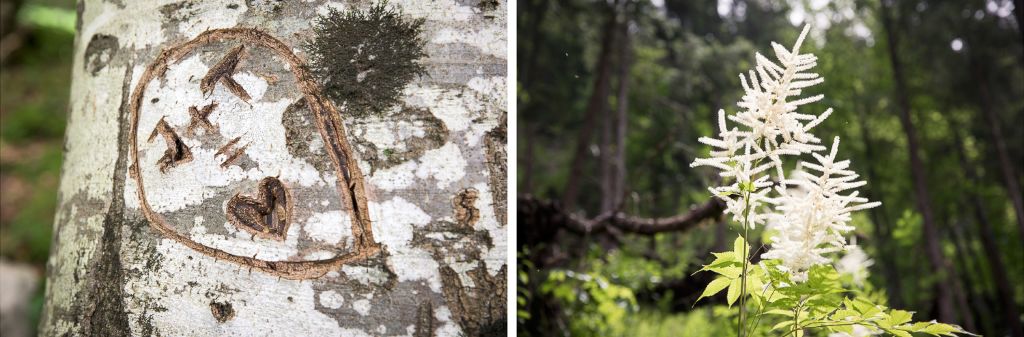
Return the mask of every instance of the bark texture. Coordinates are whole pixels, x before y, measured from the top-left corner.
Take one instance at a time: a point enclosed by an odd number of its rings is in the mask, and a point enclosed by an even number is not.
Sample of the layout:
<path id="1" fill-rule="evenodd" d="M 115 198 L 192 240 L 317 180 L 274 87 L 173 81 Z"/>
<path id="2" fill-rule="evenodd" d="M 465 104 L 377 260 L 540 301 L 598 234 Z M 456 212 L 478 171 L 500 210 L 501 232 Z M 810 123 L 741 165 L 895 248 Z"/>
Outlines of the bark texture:
<path id="1" fill-rule="evenodd" d="M 402 86 L 399 101 L 382 114 L 346 114 L 347 102 L 327 99 L 307 65 L 306 43 L 315 38 L 311 24 L 331 10 L 367 10 L 367 2 L 214 0 L 210 1 L 80 1 L 65 158 L 40 332 L 44 336 L 407 336 L 504 335 L 506 260 L 506 59 L 506 4 L 487 1 L 390 1 L 407 19 L 422 18 L 426 57 L 419 60 L 428 73 Z M 372 69 L 359 73 L 359 81 L 376 76 Z"/>

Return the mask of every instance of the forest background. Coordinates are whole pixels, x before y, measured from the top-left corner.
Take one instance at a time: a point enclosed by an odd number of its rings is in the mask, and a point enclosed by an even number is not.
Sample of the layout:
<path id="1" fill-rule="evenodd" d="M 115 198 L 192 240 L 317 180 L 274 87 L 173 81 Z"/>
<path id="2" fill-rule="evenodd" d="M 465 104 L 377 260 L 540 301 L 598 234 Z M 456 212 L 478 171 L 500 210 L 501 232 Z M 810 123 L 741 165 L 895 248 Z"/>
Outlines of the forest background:
<path id="1" fill-rule="evenodd" d="M 45 264 L 49 254 L 62 158 L 64 133 L 70 93 L 72 54 L 75 32 L 75 2 L 70 0 L 3 0 L 0 4 L 0 119 L 0 230 L 0 316 L 0 336 L 34 336 L 43 301 Z"/>
<path id="2" fill-rule="evenodd" d="M 855 214 L 856 241 L 873 259 L 865 288 L 891 306 L 916 312 L 915 320 L 939 319 L 987 336 L 1020 336 L 1021 309 L 1024 304 L 1024 225 L 1020 181 L 1024 174 L 1024 67 L 1020 0 L 934 1 L 839 0 L 787 1 L 753 0 L 687 1 L 675 0 L 642 1 L 526 0 L 518 5 L 518 260 L 518 330 L 520 335 L 689 336 L 733 336 L 737 309 L 725 306 L 725 293 L 695 302 L 713 275 L 695 272 L 711 259 L 710 252 L 728 250 L 738 227 L 721 217 L 721 204 L 706 191 L 718 179 L 712 169 L 688 167 L 694 158 L 705 156 L 708 150 L 696 138 L 715 134 L 718 108 L 733 112 L 743 90 L 737 75 L 753 67 L 754 51 L 771 52 L 770 41 L 791 45 L 805 22 L 812 25 L 811 37 L 802 50 L 819 56 L 817 72 L 827 79 L 807 94 L 824 94 L 826 99 L 805 108 L 816 114 L 832 106 L 836 112 L 814 132 L 825 139 L 841 136 L 843 153 L 868 183 L 861 191 L 883 206 Z M 954 317 L 939 317 L 937 305 L 943 297 L 956 304 Z M 755 259 L 765 250 L 762 230 L 751 236 Z"/>

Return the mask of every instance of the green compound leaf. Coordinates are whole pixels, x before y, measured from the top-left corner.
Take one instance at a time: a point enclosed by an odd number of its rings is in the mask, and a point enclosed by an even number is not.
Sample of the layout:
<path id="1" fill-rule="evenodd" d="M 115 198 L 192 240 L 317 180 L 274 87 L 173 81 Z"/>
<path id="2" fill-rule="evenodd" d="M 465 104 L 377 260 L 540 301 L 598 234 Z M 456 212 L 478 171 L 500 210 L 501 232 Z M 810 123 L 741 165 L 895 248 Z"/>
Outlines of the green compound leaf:
<path id="1" fill-rule="evenodd" d="M 732 280 L 728 278 L 724 277 L 719 277 L 714 280 L 708 284 L 704 291 L 701 295 L 697 300 L 698 301 L 706 297 L 712 296 L 718 293 L 724 289 L 729 286 Z"/>
<path id="2" fill-rule="evenodd" d="M 789 317 L 793 317 L 794 313 L 790 310 L 776 309 L 771 309 L 773 310 L 766 311 L 765 314 L 768 315 L 780 315 Z"/>
<path id="3" fill-rule="evenodd" d="M 735 278 L 731 280 L 727 294 L 727 301 L 730 307 L 739 298 L 742 286 L 742 278 Z"/>
<path id="4" fill-rule="evenodd" d="M 748 257 L 746 256 L 750 253 L 749 247 L 743 237 L 737 237 L 734 243 L 734 248 L 733 252 L 736 257 L 738 257 L 740 263 L 741 262 Z"/>
<path id="5" fill-rule="evenodd" d="M 738 279 L 742 273 L 742 268 L 739 266 L 726 266 L 722 267 L 715 267 L 708 269 L 723 276 L 727 277 L 731 279 Z"/>
<path id="6" fill-rule="evenodd" d="M 794 321 L 790 320 L 789 320 L 778 323 L 770 329 L 773 330 L 778 330 L 785 329 L 794 324 Z"/>

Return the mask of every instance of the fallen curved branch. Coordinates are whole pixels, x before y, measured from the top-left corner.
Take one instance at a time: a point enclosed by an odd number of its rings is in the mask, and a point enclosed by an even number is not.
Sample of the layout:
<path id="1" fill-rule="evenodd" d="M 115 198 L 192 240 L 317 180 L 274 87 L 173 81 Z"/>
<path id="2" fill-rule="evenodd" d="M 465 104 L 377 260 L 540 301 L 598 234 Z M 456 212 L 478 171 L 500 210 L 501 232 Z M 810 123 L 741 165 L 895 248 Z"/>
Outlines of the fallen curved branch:
<path id="1" fill-rule="evenodd" d="M 520 230 L 525 230 L 528 224 L 535 229 L 536 235 L 561 227 L 580 234 L 590 234 L 607 231 L 610 226 L 620 231 L 637 234 L 650 235 L 666 232 L 685 231 L 698 226 L 706 220 L 718 218 L 725 208 L 724 202 L 719 199 L 715 198 L 693 208 L 688 212 L 670 217 L 654 218 L 631 216 L 618 211 L 603 213 L 589 220 L 577 214 L 565 212 L 557 202 L 539 199 L 529 195 L 518 196 L 519 216 L 519 221 L 525 225 L 520 225 Z M 519 236 L 528 239 L 528 237 Z"/>

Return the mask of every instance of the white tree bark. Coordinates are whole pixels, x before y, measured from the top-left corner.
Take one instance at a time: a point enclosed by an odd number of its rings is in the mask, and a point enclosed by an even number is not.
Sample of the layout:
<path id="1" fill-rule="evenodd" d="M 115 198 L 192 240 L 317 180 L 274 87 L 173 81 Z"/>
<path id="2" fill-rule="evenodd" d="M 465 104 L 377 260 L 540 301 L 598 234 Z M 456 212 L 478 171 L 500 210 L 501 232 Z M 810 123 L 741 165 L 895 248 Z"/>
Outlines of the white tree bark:
<path id="1" fill-rule="evenodd" d="M 201 1 L 79 1 L 79 23 L 59 205 L 47 278 L 46 302 L 40 329 L 43 336 L 445 336 L 504 333 L 506 298 L 505 118 L 506 110 L 506 4 L 489 1 L 391 1 L 408 18 L 423 18 L 427 58 L 420 60 L 429 74 L 405 86 L 399 104 L 386 114 L 357 117 L 346 113 L 344 103 L 327 99 L 306 67 L 303 43 L 312 38 L 311 23 L 330 8 L 357 10 L 371 6 L 362 2 L 217 0 Z"/>

